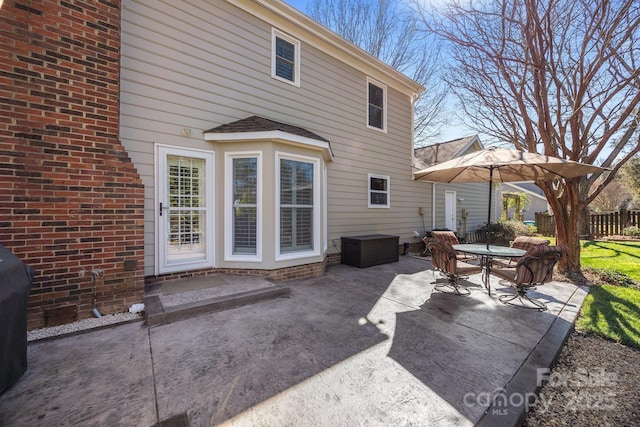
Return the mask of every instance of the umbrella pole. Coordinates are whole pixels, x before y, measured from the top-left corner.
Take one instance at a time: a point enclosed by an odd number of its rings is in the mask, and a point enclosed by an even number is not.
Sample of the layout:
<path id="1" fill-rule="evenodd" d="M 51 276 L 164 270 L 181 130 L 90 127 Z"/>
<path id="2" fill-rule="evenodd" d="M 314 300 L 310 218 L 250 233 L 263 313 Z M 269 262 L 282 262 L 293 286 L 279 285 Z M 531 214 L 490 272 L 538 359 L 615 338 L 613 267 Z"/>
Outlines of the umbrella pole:
<path id="1" fill-rule="evenodd" d="M 492 179 L 493 171 L 494 167 L 492 165 L 490 168 L 489 195 L 488 215 L 487 230 L 487 239 L 486 248 L 489 249 L 490 242 L 491 224 L 491 218 L 492 196 Z"/>

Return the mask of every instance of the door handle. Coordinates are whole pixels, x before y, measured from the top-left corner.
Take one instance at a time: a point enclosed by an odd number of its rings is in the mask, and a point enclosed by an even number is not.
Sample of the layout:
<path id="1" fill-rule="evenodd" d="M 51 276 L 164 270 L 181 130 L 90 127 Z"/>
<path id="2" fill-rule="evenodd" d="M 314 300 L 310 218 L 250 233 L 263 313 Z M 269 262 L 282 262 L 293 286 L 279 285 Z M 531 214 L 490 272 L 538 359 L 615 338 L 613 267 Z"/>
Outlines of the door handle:
<path id="1" fill-rule="evenodd" d="M 159 215 L 162 216 L 163 207 L 163 203 L 161 201 L 159 204 Z"/>

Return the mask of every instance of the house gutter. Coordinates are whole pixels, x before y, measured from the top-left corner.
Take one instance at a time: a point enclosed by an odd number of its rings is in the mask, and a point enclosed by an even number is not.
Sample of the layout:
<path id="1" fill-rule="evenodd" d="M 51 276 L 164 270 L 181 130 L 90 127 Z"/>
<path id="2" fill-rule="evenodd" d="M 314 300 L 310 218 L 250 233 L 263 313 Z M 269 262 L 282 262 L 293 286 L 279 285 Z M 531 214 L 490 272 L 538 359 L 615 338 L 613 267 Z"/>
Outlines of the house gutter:
<path id="1" fill-rule="evenodd" d="M 435 217 L 436 211 L 435 205 L 436 199 L 436 183 L 432 181 L 432 230 L 435 229 L 436 225 Z"/>

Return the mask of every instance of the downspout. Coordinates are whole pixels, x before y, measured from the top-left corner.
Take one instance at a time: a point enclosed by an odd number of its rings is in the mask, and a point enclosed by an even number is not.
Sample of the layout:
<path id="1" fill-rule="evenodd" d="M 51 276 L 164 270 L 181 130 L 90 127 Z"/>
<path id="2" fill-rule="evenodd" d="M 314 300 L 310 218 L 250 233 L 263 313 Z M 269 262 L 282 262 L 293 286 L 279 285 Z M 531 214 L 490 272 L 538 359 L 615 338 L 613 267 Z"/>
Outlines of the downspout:
<path id="1" fill-rule="evenodd" d="M 435 229 L 436 225 L 436 197 L 436 183 L 432 181 L 432 230 Z"/>
<path id="2" fill-rule="evenodd" d="M 92 269 L 93 289 L 93 307 L 92 311 L 96 318 L 101 318 L 102 316 L 98 310 L 97 307 L 97 277 L 102 275 L 103 274 L 103 270 L 95 269 L 93 271 Z"/>
<path id="3" fill-rule="evenodd" d="M 433 231 L 436 227 L 436 207 L 435 209 L 436 203 L 436 184 L 434 181 L 432 184 L 432 229 Z M 436 145 L 435 143 L 435 148 L 434 165 L 438 165 L 438 159 L 439 143 L 437 143 Z"/>

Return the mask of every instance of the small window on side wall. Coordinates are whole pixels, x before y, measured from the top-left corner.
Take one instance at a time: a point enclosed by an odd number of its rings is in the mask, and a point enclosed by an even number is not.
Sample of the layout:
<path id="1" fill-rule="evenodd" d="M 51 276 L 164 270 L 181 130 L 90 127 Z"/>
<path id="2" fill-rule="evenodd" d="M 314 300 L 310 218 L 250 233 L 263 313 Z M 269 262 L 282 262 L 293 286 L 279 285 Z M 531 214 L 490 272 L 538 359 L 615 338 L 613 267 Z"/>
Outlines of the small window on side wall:
<path id="1" fill-rule="evenodd" d="M 367 92 L 368 114 L 368 118 L 367 127 L 386 132 L 386 86 L 368 78 L 367 81 Z"/>
<path id="2" fill-rule="evenodd" d="M 368 174 L 368 191 L 369 199 L 368 208 L 390 208 L 390 193 L 389 189 L 390 180 L 389 176 L 378 175 L 374 174 Z"/>
<path id="3" fill-rule="evenodd" d="M 272 31 L 272 78 L 300 87 L 300 42 L 286 34 L 274 29 Z"/>

